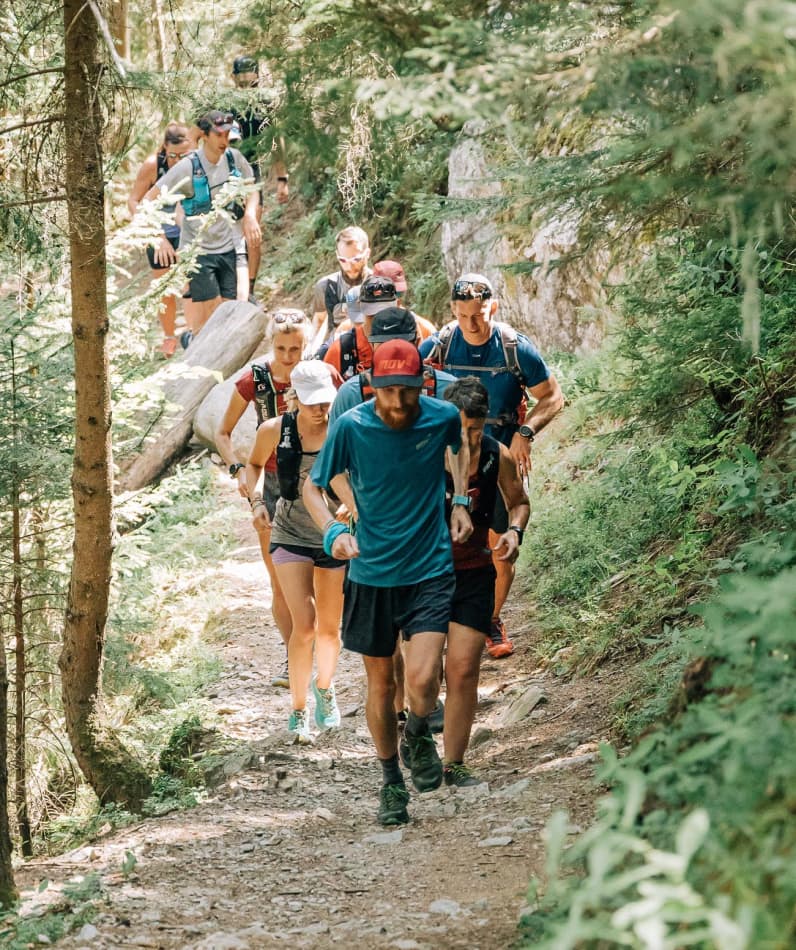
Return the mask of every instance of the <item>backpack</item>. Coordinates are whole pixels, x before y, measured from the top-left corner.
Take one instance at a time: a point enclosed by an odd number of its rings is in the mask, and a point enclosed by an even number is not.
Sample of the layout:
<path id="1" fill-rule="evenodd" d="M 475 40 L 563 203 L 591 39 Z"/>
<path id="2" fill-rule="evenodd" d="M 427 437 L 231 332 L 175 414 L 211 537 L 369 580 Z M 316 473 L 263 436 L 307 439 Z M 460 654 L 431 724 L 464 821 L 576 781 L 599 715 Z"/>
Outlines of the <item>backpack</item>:
<path id="1" fill-rule="evenodd" d="M 257 428 L 266 420 L 275 417 L 279 414 L 278 405 L 278 398 L 279 394 L 272 376 L 270 365 L 267 361 L 261 364 L 252 364 L 251 368 L 254 382 L 255 398 L 255 408 L 257 415 Z"/>
<path id="2" fill-rule="evenodd" d="M 298 490 L 302 457 L 303 454 L 298 430 L 297 411 L 283 414 L 281 422 L 280 439 L 276 449 L 277 473 L 280 497 L 288 501 L 296 501 L 299 496 Z"/>
<path id="3" fill-rule="evenodd" d="M 356 329 L 353 326 L 350 330 L 346 331 L 339 337 L 340 345 L 340 372 L 343 379 L 346 380 L 352 377 L 361 371 L 359 367 L 359 355 L 357 347 Z"/>
<path id="4" fill-rule="evenodd" d="M 422 390 L 422 394 L 427 396 L 436 397 L 437 384 L 436 371 L 433 367 L 426 367 L 424 371 L 424 380 Z M 360 394 L 363 403 L 374 397 L 375 392 L 371 382 L 370 373 L 367 371 L 359 372 Z"/>
<path id="5" fill-rule="evenodd" d="M 186 216 L 196 216 L 209 213 L 212 208 L 212 200 L 210 187 L 206 172 L 196 151 L 190 153 L 192 168 L 193 197 L 183 199 L 182 204 L 183 210 Z M 230 177 L 241 178 L 240 172 L 236 166 L 234 156 L 231 149 L 227 148 L 225 151 Z M 225 208 L 237 221 L 243 217 L 244 209 L 240 201 L 228 203 Z"/>
<path id="6" fill-rule="evenodd" d="M 439 330 L 437 341 L 424 361 L 437 369 L 465 371 L 474 375 L 479 372 L 488 372 L 492 375 L 509 372 L 514 376 L 521 390 L 522 396 L 520 407 L 526 399 L 527 380 L 520 366 L 518 356 L 518 338 L 516 330 L 507 324 L 495 321 L 493 325 L 497 328 L 506 366 L 480 367 L 447 363 L 448 355 L 451 346 L 453 333 L 458 326 L 457 321 L 452 321 Z M 487 419 L 487 424 L 505 426 L 517 422 L 517 411 L 508 416 Z"/>

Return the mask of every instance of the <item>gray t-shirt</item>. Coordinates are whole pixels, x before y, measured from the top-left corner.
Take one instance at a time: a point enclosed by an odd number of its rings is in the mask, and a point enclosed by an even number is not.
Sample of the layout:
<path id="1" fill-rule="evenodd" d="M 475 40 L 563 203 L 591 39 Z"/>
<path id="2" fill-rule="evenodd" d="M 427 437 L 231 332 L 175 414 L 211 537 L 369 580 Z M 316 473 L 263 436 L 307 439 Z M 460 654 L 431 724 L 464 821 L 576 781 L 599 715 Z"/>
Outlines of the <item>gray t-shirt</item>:
<path id="1" fill-rule="evenodd" d="M 323 535 L 303 504 L 302 493 L 304 482 L 319 453 L 314 452 L 302 454 L 299 477 L 298 496 L 297 500 L 289 501 L 281 497 L 277 500 L 275 515 L 272 522 L 271 543 L 276 544 L 285 544 L 304 547 L 321 548 L 323 544 Z M 330 516 L 334 515 L 336 508 L 331 502 L 327 500 Z"/>
<path id="2" fill-rule="evenodd" d="M 241 222 L 230 224 L 224 220 L 218 220 L 211 225 L 201 239 L 201 252 L 208 254 L 219 254 L 234 250 L 239 254 L 246 252 Z M 162 190 L 166 188 L 189 197 L 193 197 L 193 168 L 190 155 L 176 163 L 156 184 Z M 229 178 L 229 165 L 226 154 L 222 153 L 216 165 L 211 163 L 200 145 L 197 154 L 208 179 L 212 198 Z M 185 216 L 181 229 L 180 250 L 193 243 L 203 220 L 203 215 Z M 244 179 L 254 179 L 254 174 L 251 166 L 238 150 L 233 148 L 232 153 L 235 165 Z"/>

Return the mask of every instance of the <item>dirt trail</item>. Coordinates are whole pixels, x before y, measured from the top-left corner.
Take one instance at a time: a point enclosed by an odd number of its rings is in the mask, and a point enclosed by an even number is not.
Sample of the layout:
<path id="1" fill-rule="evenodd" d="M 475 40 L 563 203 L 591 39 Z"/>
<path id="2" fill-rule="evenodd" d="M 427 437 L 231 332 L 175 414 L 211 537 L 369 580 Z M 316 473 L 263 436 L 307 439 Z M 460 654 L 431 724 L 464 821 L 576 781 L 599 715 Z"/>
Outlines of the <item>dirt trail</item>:
<path id="1" fill-rule="evenodd" d="M 225 735 L 251 743 L 256 754 L 195 809 L 177 812 L 107 835 L 61 858 L 30 862 L 18 875 L 19 886 L 31 888 L 47 876 L 51 895 L 69 878 L 95 870 L 101 876 L 106 903 L 90 928 L 61 940 L 58 946 L 100 948 L 135 947 L 229 950 L 279 947 L 418 948 L 506 948 L 513 944 L 529 878 L 543 868 L 543 825 L 556 808 L 567 808 L 576 824 L 583 824 L 591 813 L 595 794 L 591 783 L 598 740 L 607 736 L 610 700 L 621 687 L 621 670 L 603 670 L 586 680 L 564 680 L 535 667 L 532 626 L 517 595 L 506 619 L 515 638 L 516 654 L 499 662 L 484 658 L 473 749 L 468 760 L 489 785 L 470 789 L 443 789 L 423 795 L 412 793 L 410 824 L 398 830 L 383 830 L 374 822 L 380 776 L 363 715 L 364 681 L 359 658 L 343 652 L 337 678 L 339 702 L 345 715 L 341 731 L 320 736 L 310 748 L 291 745 L 284 730 L 289 706 L 288 693 L 268 685 L 282 658 L 282 648 L 264 605 L 268 595 L 257 546 L 246 543 L 218 566 L 228 594 L 214 619 L 213 640 L 224 659 L 224 676 L 207 691 L 221 716 Z M 513 700 L 535 687 L 547 698 L 519 723 L 503 724 Z M 135 870 L 125 876 L 119 872 L 128 850 L 136 856 Z M 237 504 L 229 489 L 223 503 Z"/>

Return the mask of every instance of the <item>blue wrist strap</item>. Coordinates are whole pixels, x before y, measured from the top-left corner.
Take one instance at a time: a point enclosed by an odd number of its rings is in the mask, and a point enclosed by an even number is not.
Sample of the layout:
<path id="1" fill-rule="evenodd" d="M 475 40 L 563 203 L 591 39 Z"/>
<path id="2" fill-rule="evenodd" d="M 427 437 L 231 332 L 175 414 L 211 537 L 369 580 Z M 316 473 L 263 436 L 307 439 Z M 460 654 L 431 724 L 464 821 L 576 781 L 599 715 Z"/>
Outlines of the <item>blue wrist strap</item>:
<path id="1" fill-rule="evenodd" d="M 350 533 L 348 525 L 340 522 L 335 521 L 326 528 L 323 539 L 323 547 L 326 554 L 332 557 L 332 547 L 337 537 L 344 533 Z"/>

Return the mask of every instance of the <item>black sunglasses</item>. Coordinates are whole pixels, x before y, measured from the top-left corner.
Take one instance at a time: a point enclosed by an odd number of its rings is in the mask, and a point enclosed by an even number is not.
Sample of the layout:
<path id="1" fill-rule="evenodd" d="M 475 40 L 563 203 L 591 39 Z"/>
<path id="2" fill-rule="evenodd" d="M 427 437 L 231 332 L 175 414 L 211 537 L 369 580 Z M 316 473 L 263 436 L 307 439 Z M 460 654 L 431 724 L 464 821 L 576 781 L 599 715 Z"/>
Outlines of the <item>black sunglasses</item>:
<path id="1" fill-rule="evenodd" d="M 486 300 L 492 298 L 492 290 L 490 286 L 483 282 L 477 281 L 463 280 L 459 279 L 454 283 L 452 291 L 452 300 L 464 300 L 477 299 Z"/>

